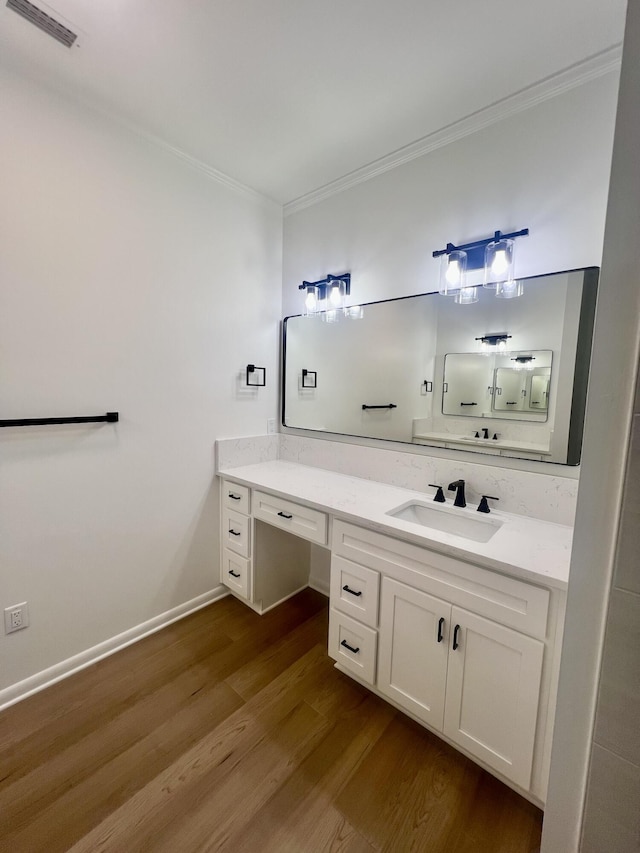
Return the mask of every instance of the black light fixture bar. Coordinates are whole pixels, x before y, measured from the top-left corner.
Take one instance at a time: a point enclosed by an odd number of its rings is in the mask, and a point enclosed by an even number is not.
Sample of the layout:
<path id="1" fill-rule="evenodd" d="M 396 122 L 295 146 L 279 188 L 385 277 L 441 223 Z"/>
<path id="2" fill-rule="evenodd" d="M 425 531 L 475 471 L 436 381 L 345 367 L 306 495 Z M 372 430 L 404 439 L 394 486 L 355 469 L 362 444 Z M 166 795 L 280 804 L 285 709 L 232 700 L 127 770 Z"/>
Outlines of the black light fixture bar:
<path id="1" fill-rule="evenodd" d="M 350 285 L 351 273 L 345 273 L 337 276 L 329 274 L 323 279 L 316 281 L 304 281 L 297 288 L 301 290 L 305 290 L 309 287 L 313 287 L 318 288 L 318 295 L 320 299 L 325 299 L 327 288 L 334 282 L 343 282 L 345 289 L 345 295 L 350 295 Z"/>
<path id="2" fill-rule="evenodd" d="M 514 357 L 510 359 L 516 362 L 516 363 L 525 364 L 532 362 L 536 358 L 532 356 L 516 356 L 518 357 Z"/>
<path id="3" fill-rule="evenodd" d="M 475 340 L 493 346 L 512 338 L 512 336 L 506 333 L 493 333 L 491 334 L 487 334 L 483 336 L 477 337 L 476 336 Z"/>
<path id="4" fill-rule="evenodd" d="M 495 231 L 493 236 L 488 238 L 459 245 L 448 243 L 444 249 L 433 251 L 432 256 L 435 258 L 450 254 L 455 251 L 465 251 L 467 254 L 467 269 L 481 269 L 484 265 L 484 249 L 491 243 L 506 239 L 515 239 L 515 238 L 529 235 L 529 229 L 525 228 L 518 231 L 508 233 L 504 233 L 500 231 Z"/>
<path id="5" fill-rule="evenodd" d="M 0 420 L 0 427 L 16 427 L 66 424 L 104 423 L 102 422 L 112 423 L 119 422 L 119 412 L 108 412 L 104 415 L 72 417 L 27 418 L 19 419 L 6 419 Z"/>

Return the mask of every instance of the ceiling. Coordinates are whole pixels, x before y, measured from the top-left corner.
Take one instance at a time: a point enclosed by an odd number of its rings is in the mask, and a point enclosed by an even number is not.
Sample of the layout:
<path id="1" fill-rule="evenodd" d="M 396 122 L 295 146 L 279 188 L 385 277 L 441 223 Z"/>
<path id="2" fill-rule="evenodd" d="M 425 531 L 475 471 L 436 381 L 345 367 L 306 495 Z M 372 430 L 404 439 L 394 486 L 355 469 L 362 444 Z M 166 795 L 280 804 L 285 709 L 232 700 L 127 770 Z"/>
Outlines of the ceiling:
<path id="1" fill-rule="evenodd" d="M 193 0 L 31 0 L 79 34 L 76 46 L 65 48 L 6 7 L 4 0 L 0 9 L 0 61 L 5 66 L 83 99 L 280 203 L 290 202 L 510 95 L 621 42 L 627 0 L 394 0 Z"/>

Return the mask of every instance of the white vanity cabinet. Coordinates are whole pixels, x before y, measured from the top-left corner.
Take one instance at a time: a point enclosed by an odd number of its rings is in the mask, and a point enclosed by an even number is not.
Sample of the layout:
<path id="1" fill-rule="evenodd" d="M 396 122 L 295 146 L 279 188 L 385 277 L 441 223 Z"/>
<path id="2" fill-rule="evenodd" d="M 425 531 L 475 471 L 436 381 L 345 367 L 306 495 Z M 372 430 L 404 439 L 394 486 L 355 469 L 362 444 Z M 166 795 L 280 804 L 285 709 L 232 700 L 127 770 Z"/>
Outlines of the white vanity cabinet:
<path id="1" fill-rule="evenodd" d="M 339 668 L 355 676 L 465 752 L 522 789 L 543 801 L 548 721 L 547 707 L 553 658 L 552 633 L 548 629 L 551 591 L 336 519 L 333 528 L 329 654 L 335 659 Z M 363 616 L 358 623 L 358 600 L 343 591 L 343 579 L 354 578 L 349 588 L 364 594 L 357 582 L 362 575 L 371 587 L 379 587 L 379 622 Z M 375 661 L 367 660 L 371 647 L 377 649 Z M 348 647 L 341 645 L 345 633 Z M 369 646 L 360 640 L 369 636 Z"/>
<path id="2" fill-rule="evenodd" d="M 434 732 L 539 805 L 545 805 L 567 583 L 549 570 L 549 554 L 570 553 L 570 528 L 502 514 L 505 530 L 495 534 L 495 543 L 476 545 L 452 534 L 444 547 L 400 528 L 386 510 L 374 515 L 373 502 L 392 507 L 413 496 L 376 484 L 373 494 L 371 484 L 295 464 L 264 463 L 245 470 L 237 483 L 227 471 L 223 474 L 221 498 L 221 583 L 253 609 L 262 614 L 309 584 L 312 556 L 316 567 L 325 563 L 314 546 L 329 548 L 331 561 L 328 652 L 339 668 Z"/>
<path id="3" fill-rule="evenodd" d="M 378 689 L 421 720 L 524 788 L 530 785 L 544 647 L 543 643 L 387 577 L 382 581 L 382 602 L 379 635 Z"/>
<path id="4" fill-rule="evenodd" d="M 327 544 L 327 514 L 283 498 L 256 490 L 224 478 L 221 485 L 221 568 L 220 581 L 234 594 L 259 613 L 263 613 L 290 597 L 308 585 L 310 565 L 310 543 Z"/>

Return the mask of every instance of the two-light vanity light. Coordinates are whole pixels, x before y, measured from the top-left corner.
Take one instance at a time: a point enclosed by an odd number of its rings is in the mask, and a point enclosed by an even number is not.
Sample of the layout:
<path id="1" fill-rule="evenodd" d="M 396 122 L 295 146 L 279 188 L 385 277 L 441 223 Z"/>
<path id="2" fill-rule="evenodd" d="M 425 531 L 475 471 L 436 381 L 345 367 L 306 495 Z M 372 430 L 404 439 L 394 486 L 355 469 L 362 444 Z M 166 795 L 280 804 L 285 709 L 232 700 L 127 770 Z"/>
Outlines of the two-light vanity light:
<path id="1" fill-rule="evenodd" d="M 351 273 L 345 273 L 340 275 L 328 275 L 323 279 L 314 282 L 304 281 L 299 285 L 299 289 L 305 291 L 303 316 L 310 317 L 318 316 L 327 323 L 336 322 L 342 318 L 359 319 L 363 316 L 362 306 L 346 306 L 346 298 L 350 293 Z"/>
<path id="2" fill-rule="evenodd" d="M 496 231 L 493 237 L 458 246 L 448 243 L 445 249 L 434 251 L 433 257 L 441 257 L 441 266 L 439 294 L 453 296 L 457 304 L 469 304 L 477 302 L 479 298 L 476 286 L 468 286 L 467 281 L 467 272 L 484 268 L 484 276 L 483 287 L 495 290 L 496 297 L 508 299 L 520 296 L 523 292 L 522 282 L 515 280 L 514 259 L 515 238 L 529 235 L 529 228 L 507 234 Z"/>

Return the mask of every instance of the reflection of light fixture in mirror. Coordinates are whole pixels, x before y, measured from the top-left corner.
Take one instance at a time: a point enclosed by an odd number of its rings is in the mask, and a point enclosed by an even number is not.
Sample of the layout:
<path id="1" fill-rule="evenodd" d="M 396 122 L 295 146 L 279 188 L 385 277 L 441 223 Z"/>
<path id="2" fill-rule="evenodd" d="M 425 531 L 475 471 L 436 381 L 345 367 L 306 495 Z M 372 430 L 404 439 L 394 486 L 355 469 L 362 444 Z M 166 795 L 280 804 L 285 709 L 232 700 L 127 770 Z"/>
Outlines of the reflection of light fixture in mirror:
<path id="1" fill-rule="evenodd" d="M 350 272 L 338 276 L 328 275 L 323 279 L 314 282 L 304 281 L 298 288 L 305 291 L 303 316 L 310 317 L 320 316 L 328 322 L 334 322 L 342 316 L 348 316 L 345 307 L 346 296 L 350 294 Z"/>
<path id="2" fill-rule="evenodd" d="M 470 299 L 468 294 L 458 299 L 460 291 L 470 289 L 466 279 L 468 272 L 484 270 L 483 286 L 496 290 L 496 295 L 506 299 L 522 295 L 522 285 L 514 280 L 514 238 L 528 235 L 529 228 L 507 234 L 496 231 L 492 237 L 457 246 L 448 242 L 445 249 L 434 251 L 432 256 L 441 258 L 439 290 L 440 295 L 454 295 L 458 304 L 467 304 L 478 299 Z"/>
<path id="3" fill-rule="evenodd" d="M 465 251 L 459 250 L 453 250 L 443 255 L 442 254 L 439 293 L 442 295 L 454 295 L 465 286 L 467 263 L 467 255 Z"/>
<path id="4" fill-rule="evenodd" d="M 498 283 L 501 282 L 512 280 L 513 276 L 514 252 L 514 240 L 504 238 L 499 240 L 495 240 L 489 243 L 485 248 L 484 279 L 484 287 L 488 288 L 495 289 Z"/>
<path id="5" fill-rule="evenodd" d="M 475 338 L 475 340 L 481 342 L 481 352 L 487 354 L 495 352 L 503 353 L 507 353 L 507 340 L 511 338 L 512 336 L 506 333 L 494 333 Z"/>
<path id="6" fill-rule="evenodd" d="M 479 300 L 477 287 L 463 287 L 455 292 L 454 301 L 457 304 L 472 304 L 478 302 Z"/>
<path id="7" fill-rule="evenodd" d="M 521 281 L 512 279 L 500 282 L 496 285 L 496 297 L 507 299 L 519 297 L 523 294 L 523 285 Z"/>
<path id="8" fill-rule="evenodd" d="M 359 305 L 352 306 L 345 307 L 345 316 L 351 319 L 362 319 L 364 316 L 364 310 L 363 306 Z"/>
<path id="9" fill-rule="evenodd" d="M 535 357 L 530 355 L 520 355 L 510 359 L 516 363 L 514 369 L 519 370 L 525 369 L 528 370 L 533 370 L 533 365 L 532 363 Z"/>

